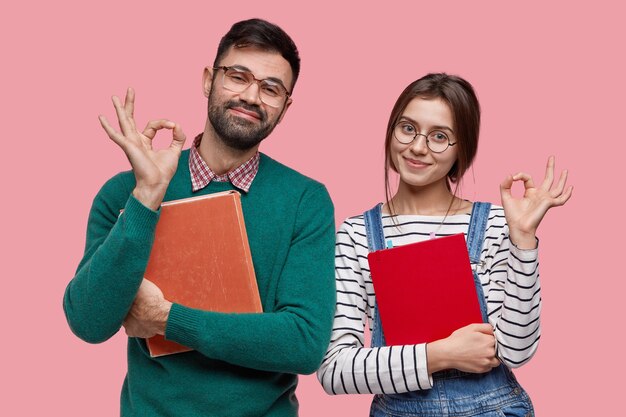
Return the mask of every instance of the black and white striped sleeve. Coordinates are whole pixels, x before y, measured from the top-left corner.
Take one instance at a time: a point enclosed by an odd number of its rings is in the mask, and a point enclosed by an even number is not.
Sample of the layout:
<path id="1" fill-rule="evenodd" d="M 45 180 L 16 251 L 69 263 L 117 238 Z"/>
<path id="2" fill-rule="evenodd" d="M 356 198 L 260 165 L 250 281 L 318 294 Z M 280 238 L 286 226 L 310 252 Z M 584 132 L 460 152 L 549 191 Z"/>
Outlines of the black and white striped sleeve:
<path id="1" fill-rule="evenodd" d="M 367 260 L 367 243 L 362 223 L 352 222 L 352 218 L 343 223 L 337 234 L 336 251 L 336 270 L 337 302 L 330 344 L 317 375 L 325 391 L 330 394 L 360 393 L 365 394 L 379 394 L 400 393 L 432 388 L 432 381 L 427 372 L 426 344 L 374 348 L 365 348 L 365 328 L 367 321 L 371 322 L 375 301 Z"/>
<path id="2" fill-rule="evenodd" d="M 486 273 L 488 273 L 488 289 L 486 294 L 490 324 L 494 325 L 498 356 L 502 362 L 511 368 L 516 368 L 529 361 L 536 351 L 541 334 L 540 323 L 541 299 L 538 262 L 538 249 L 524 250 L 518 248 L 510 242 L 508 227 L 505 222 L 503 208 L 495 207 L 492 211 L 485 238 L 486 262 Z"/>

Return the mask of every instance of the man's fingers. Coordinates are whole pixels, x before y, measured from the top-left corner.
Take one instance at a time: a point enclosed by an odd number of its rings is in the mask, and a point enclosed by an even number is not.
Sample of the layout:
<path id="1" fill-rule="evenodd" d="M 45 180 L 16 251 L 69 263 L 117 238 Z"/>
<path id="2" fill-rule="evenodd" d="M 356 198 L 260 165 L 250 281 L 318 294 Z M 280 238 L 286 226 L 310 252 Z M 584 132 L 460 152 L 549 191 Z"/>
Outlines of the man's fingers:
<path id="1" fill-rule="evenodd" d="M 124 108 L 128 121 L 131 126 L 133 130 L 136 130 L 134 119 L 134 107 L 135 93 L 133 89 L 129 87 L 127 90 L 124 104 Z"/>
<path id="2" fill-rule="evenodd" d="M 124 146 L 124 140 L 123 136 L 118 133 L 109 123 L 103 115 L 99 115 L 98 118 L 103 128 L 111 140 L 112 140 L 118 145 L 122 147 Z"/>
<path id="3" fill-rule="evenodd" d="M 133 118 L 134 116 L 134 107 L 135 93 L 133 89 L 129 87 L 127 90 L 124 105 L 125 110 L 128 117 Z"/>
<path id="4" fill-rule="evenodd" d="M 147 137 L 152 140 L 155 136 L 158 130 L 164 129 L 174 129 L 175 123 L 166 119 L 160 119 L 156 120 L 152 120 L 147 123 L 146 127 L 143 132 L 143 135 Z"/>
<path id="5" fill-rule="evenodd" d="M 172 142 L 170 146 L 171 148 L 176 149 L 181 152 L 186 139 L 186 136 L 182 130 L 181 126 L 177 123 L 174 127 L 172 135 Z"/>
<path id="6" fill-rule="evenodd" d="M 120 128 L 122 133 L 126 136 L 132 132 L 132 127 L 128 120 L 125 109 L 120 100 L 117 96 L 112 96 L 112 101 L 117 115 Z"/>

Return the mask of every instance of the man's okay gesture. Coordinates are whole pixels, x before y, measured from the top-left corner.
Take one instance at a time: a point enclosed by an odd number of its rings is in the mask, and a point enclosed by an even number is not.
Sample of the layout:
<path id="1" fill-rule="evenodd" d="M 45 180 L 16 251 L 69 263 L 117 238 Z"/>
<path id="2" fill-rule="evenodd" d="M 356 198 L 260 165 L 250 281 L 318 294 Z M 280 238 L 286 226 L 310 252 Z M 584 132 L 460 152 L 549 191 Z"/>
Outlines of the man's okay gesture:
<path id="1" fill-rule="evenodd" d="M 164 119 L 150 121 L 142 133 L 138 133 L 133 116 L 135 95 L 134 90 L 129 87 L 123 105 L 117 96 L 111 97 L 115 108 L 121 132 L 116 131 L 102 114 L 99 118 L 100 122 L 110 139 L 122 148 L 130 162 L 136 179 L 136 187 L 133 191 L 133 195 L 146 206 L 154 210 L 158 210 L 170 181 L 176 171 L 180 155 L 186 138 L 180 126 L 174 122 Z M 157 132 L 162 129 L 172 130 L 172 142 L 168 148 L 157 150 L 153 149 L 152 142 Z"/>

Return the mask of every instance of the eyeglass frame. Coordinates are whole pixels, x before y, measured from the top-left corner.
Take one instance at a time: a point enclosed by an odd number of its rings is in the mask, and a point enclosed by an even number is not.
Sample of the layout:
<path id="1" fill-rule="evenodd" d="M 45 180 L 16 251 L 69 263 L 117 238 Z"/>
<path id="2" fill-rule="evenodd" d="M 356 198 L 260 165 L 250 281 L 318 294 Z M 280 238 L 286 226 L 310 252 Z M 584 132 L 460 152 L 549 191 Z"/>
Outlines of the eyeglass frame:
<path id="1" fill-rule="evenodd" d="M 235 65 L 236 66 L 221 66 L 213 67 L 213 70 L 223 70 L 223 77 L 226 77 L 226 71 L 231 70 L 235 70 L 241 72 L 249 73 L 252 77 L 253 81 L 259 86 L 259 97 L 263 103 L 271 107 L 276 108 L 280 108 L 280 106 L 275 107 L 267 103 L 262 99 L 260 91 L 261 83 L 267 81 L 273 82 L 282 87 L 285 92 L 285 101 L 284 105 L 291 96 L 292 93 L 285 87 L 281 80 L 269 78 L 261 79 L 257 79 L 254 74 L 250 71 L 242 68 Z M 229 89 L 224 86 L 224 78 L 222 78 L 222 87 L 228 91 L 237 92 Z M 244 91 L 252 85 L 251 81 L 240 93 Z"/>
<path id="2" fill-rule="evenodd" d="M 393 128 L 392 133 L 393 137 L 401 144 L 406 145 L 410 145 L 416 140 L 417 136 L 421 136 L 425 137 L 426 145 L 431 152 L 436 153 L 442 153 L 452 146 L 457 145 L 458 141 L 451 143 L 448 135 L 445 135 L 447 139 L 447 144 L 446 148 L 440 151 L 436 151 L 432 149 L 429 145 L 430 141 L 429 142 L 428 136 L 432 133 L 437 131 L 441 131 L 441 129 L 434 129 L 430 131 L 425 134 L 420 133 L 414 125 L 410 122 L 405 120 L 401 120 L 396 123 Z M 411 141 L 406 143 L 397 138 L 395 131 L 398 126 L 403 123 L 407 123 L 413 126 L 416 131 Z"/>

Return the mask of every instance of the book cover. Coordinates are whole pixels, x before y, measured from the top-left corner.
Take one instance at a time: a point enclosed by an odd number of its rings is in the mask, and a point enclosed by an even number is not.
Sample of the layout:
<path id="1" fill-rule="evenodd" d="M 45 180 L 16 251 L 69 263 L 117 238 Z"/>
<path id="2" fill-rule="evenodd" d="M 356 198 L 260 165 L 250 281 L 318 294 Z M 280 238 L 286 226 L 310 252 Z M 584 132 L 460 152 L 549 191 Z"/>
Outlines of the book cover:
<path id="1" fill-rule="evenodd" d="M 145 275 L 147 279 L 155 283 L 162 291 L 167 300 L 193 308 L 211 311 L 234 313 L 262 312 L 262 308 L 245 227 L 239 193 L 235 190 L 162 203 L 159 221 L 156 227 L 155 238 Z M 192 350 L 158 335 L 146 340 L 152 357 Z"/>
<path id="2" fill-rule="evenodd" d="M 379 313 L 387 345 L 399 345 L 425 343 L 448 337 L 452 332 L 468 324 L 482 322 L 482 318 L 465 239 L 463 234 L 454 235 L 372 252 L 368 256 L 369 263 L 377 300 Z"/>

